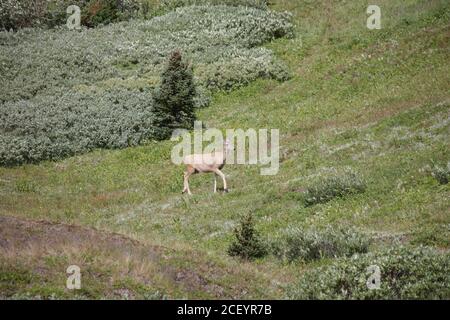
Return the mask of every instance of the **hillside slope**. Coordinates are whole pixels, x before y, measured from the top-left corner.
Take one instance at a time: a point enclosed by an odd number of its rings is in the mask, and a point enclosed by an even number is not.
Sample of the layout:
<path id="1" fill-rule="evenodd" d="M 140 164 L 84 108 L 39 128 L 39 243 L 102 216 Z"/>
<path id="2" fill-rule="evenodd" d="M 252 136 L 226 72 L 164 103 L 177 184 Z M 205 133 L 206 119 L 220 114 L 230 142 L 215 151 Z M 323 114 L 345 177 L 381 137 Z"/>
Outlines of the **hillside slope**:
<path id="1" fill-rule="evenodd" d="M 215 93 L 210 107 L 198 111 L 198 116 L 208 127 L 227 128 L 280 128 L 280 172 L 274 176 L 260 176 L 258 166 L 225 166 L 231 192 L 227 194 L 213 194 L 211 176 L 194 176 L 191 180 L 192 197 L 181 195 L 183 169 L 170 163 L 171 142 L 150 142 L 142 146 L 113 151 L 101 150 L 55 162 L 0 169 L 0 213 L 3 219 L 35 219 L 96 228 L 108 233 L 115 232 L 150 246 L 170 248 L 171 263 L 181 269 L 193 270 L 223 294 L 210 293 L 202 285 L 192 292 L 157 274 L 149 277 L 147 270 L 141 271 L 156 283 L 154 290 L 169 297 L 209 297 L 282 298 L 288 296 L 287 289 L 308 271 L 335 263 L 333 258 L 287 263 L 272 255 L 250 262 L 244 262 L 228 256 L 226 251 L 233 237 L 232 231 L 245 213 L 253 213 L 260 233 L 268 242 L 292 227 L 307 228 L 335 227 L 352 228 L 372 239 L 371 251 L 403 245 L 414 246 L 427 245 L 440 252 L 448 252 L 450 245 L 450 185 L 440 183 L 430 174 L 435 165 L 446 166 L 450 158 L 450 5 L 448 1 L 390 0 L 378 1 L 382 11 L 382 30 L 366 29 L 367 1 L 283 0 L 273 2 L 272 9 L 292 11 L 296 27 L 294 39 L 276 39 L 267 46 L 290 68 L 293 78 L 283 83 L 273 80 L 259 80 L 232 93 Z M 71 255 L 54 263 L 55 249 L 49 246 L 32 259 L 13 250 L 1 257 L 0 296 L 77 297 L 78 293 L 64 289 L 66 264 L 71 262 Z M 366 191 L 308 206 L 302 202 L 306 189 L 334 173 L 350 169 L 365 181 Z M 81 263 L 81 270 L 96 269 L 107 280 L 124 275 L 122 268 L 109 273 L 104 269 L 112 266 L 111 257 L 96 258 L 91 252 Z M 126 272 L 128 281 L 118 281 L 114 286 L 119 290 L 128 290 L 130 296 L 143 297 L 148 290 L 152 298 L 153 286 L 139 289 L 140 277 L 133 272 Z M 87 281 L 84 297 L 111 297 L 108 286 L 94 277 Z M 57 277 L 45 272 L 54 265 L 60 273 Z M 130 259 L 119 254 L 113 258 L 121 264 Z M 44 285 L 35 274 L 51 280 L 51 285 Z M 207 263 L 215 264 L 212 272 Z"/>

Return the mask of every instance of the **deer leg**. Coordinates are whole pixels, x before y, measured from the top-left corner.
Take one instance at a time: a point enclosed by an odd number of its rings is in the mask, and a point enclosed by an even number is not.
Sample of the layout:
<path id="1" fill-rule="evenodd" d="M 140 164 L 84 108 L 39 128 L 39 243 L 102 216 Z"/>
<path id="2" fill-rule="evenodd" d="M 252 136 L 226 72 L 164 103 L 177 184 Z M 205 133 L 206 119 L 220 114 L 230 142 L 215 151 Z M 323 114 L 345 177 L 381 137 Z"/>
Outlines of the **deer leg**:
<path id="1" fill-rule="evenodd" d="M 218 169 L 216 169 L 215 173 L 221 177 L 223 181 L 224 191 L 224 192 L 228 192 L 226 179 L 224 174 Z"/>
<path id="2" fill-rule="evenodd" d="M 185 172 L 183 176 L 183 181 L 184 185 L 182 193 L 183 195 L 187 190 L 186 175 L 187 173 Z"/>
<path id="3" fill-rule="evenodd" d="M 214 193 L 218 192 L 217 191 L 217 175 L 218 174 L 214 173 Z"/>
<path id="4" fill-rule="evenodd" d="M 189 178 L 191 175 L 191 173 L 187 173 L 187 174 L 185 178 L 186 184 L 186 190 L 188 194 L 188 195 L 192 195 L 191 190 L 190 192 L 189 182 Z"/>
<path id="5" fill-rule="evenodd" d="M 183 194 L 187 191 L 188 187 L 187 186 L 187 179 L 186 181 L 187 177 L 187 172 L 185 172 L 183 177 L 184 187 L 182 193 Z"/>
<path id="6" fill-rule="evenodd" d="M 184 173 L 184 186 L 183 193 L 187 192 L 190 195 L 192 195 L 191 190 L 190 192 L 189 181 L 189 177 L 196 171 L 191 168 L 187 168 L 189 169 Z"/>

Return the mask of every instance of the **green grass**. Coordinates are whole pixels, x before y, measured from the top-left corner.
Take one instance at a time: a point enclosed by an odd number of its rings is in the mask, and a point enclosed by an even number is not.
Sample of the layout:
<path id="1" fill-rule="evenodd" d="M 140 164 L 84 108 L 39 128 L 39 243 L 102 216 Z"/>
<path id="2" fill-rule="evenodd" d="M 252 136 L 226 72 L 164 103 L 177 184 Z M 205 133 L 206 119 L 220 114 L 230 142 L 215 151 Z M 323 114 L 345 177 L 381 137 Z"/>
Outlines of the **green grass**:
<path id="1" fill-rule="evenodd" d="M 365 26 L 367 1 L 334 1 L 278 0 L 272 8 L 293 11 L 296 24 L 296 38 L 276 40 L 268 45 L 290 68 L 294 78 L 284 83 L 268 80 L 259 80 L 230 94 L 219 93 L 214 96 L 210 107 L 199 111 L 198 117 L 210 127 L 224 128 L 280 128 L 281 161 L 279 175 L 261 177 L 256 166 L 228 166 L 224 168 L 231 192 L 227 194 L 212 194 L 212 176 L 194 176 L 191 180 L 192 197 L 181 196 L 183 168 L 172 165 L 170 161 L 171 142 L 153 143 L 138 147 L 112 151 L 100 150 L 60 161 L 0 169 L 0 214 L 79 224 L 125 234 L 139 240 L 197 254 L 219 264 L 225 271 L 238 265 L 250 272 L 262 274 L 277 287 L 266 294 L 256 282 L 247 295 L 253 297 L 283 297 L 286 286 L 301 275 L 302 271 L 331 263 L 327 260 L 286 265 L 270 256 L 243 264 L 228 256 L 226 250 L 233 237 L 232 231 L 243 215 L 252 211 L 260 234 L 267 238 L 291 226 L 351 226 L 380 240 L 374 246 L 389 248 L 396 239 L 416 245 L 424 244 L 448 251 L 450 235 L 450 185 L 440 185 L 432 176 L 430 168 L 434 163 L 449 162 L 450 70 L 448 56 L 450 33 L 449 21 L 450 7 L 447 1 L 378 1 L 382 11 L 382 29 L 370 31 Z M 330 170 L 350 168 L 363 175 L 367 186 L 365 192 L 305 208 L 298 195 L 317 174 Z M 221 283 L 240 283 L 240 274 L 232 273 Z M 201 262 L 186 262 L 181 252 L 178 264 L 191 263 L 193 268 L 202 269 Z M 20 274 L 21 283 L 29 278 Z"/>

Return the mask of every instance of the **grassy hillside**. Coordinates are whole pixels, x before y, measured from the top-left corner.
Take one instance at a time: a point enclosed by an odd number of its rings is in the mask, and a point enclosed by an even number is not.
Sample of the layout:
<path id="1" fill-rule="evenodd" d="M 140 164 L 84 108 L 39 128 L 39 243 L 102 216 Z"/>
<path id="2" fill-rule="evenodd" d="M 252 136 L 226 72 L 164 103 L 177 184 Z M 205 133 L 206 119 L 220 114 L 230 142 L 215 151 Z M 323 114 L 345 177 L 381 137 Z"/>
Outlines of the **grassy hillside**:
<path id="1" fill-rule="evenodd" d="M 336 1 L 281 0 L 272 2 L 271 9 L 293 12 L 296 36 L 292 39 L 277 39 L 266 45 L 289 67 L 292 77 L 289 81 L 257 80 L 243 88 L 230 92 L 215 93 L 209 107 L 198 111 L 198 117 L 210 127 L 225 128 L 280 128 L 281 162 L 278 176 L 261 176 L 257 166 L 227 166 L 223 169 L 229 180 L 230 194 L 212 194 L 212 176 L 194 176 L 191 180 L 192 197 L 181 195 L 183 168 L 175 166 L 170 162 L 171 142 L 149 142 L 141 146 L 119 150 L 100 150 L 58 161 L 0 169 L 0 213 L 3 219 L 17 219 L 29 227 L 20 232 L 8 232 L 7 224 L 2 222 L 0 241 L 5 254 L 0 255 L 0 296 L 73 298 L 77 297 L 200 298 L 281 298 L 302 296 L 292 293 L 292 284 L 304 281 L 303 274 L 344 262 L 337 258 L 328 257 L 307 262 L 297 261 L 289 263 L 272 255 L 249 262 L 229 257 L 226 251 L 233 237 L 233 229 L 244 214 L 253 213 L 257 228 L 264 239 L 270 242 L 292 227 L 307 229 L 324 227 L 352 229 L 372 239 L 369 252 L 381 252 L 403 245 L 408 247 L 429 246 L 441 256 L 442 271 L 449 269 L 450 225 L 450 185 L 440 183 L 431 175 L 435 165 L 446 166 L 450 158 L 449 144 L 450 94 L 450 6 L 448 1 L 388 0 L 377 1 L 382 11 L 382 30 L 366 29 L 366 1 Z M 163 247 L 158 253 L 166 258 L 151 259 L 141 252 L 124 253 L 121 249 L 106 251 L 112 240 L 106 240 L 93 247 L 71 240 L 62 245 L 56 241 L 38 249 L 19 250 L 31 232 L 48 224 L 34 220 L 49 221 L 64 228 L 64 234 L 80 229 L 95 227 L 99 234 L 120 233 L 126 241 L 136 241 L 146 249 Z M 366 185 L 365 191 L 305 207 L 305 191 L 331 176 L 351 169 Z M 64 289 L 67 264 L 78 264 L 87 274 L 83 289 L 77 292 Z M 436 296 L 450 298 L 450 288 L 444 286 Z M 434 281 L 450 284 L 450 279 L 435 277 Z M 16 236 L 26 239 L 12 241 Z"/>
<path id="2" fill-rule="evenodd" d="M 23 29 L 17 32 L 0 32 L 0 69 L 4 83 L 0 91 L 0 165 L 6 166 L 50 160 L 57 160 L 72 155 L 81 154 L 96 148 L 121 148 L 138 145 L 146 140 L 156 139 L 159 125 L 155 124 L 153 95 L 171 52 L 181 50 L 184 59 L 193 66 L 198 87 L 194 101 L 198 109 L 209 104 L 209 91 L 226 90 L 244 86 L 258 78 L 268 78 L 282 81 L 290 76 L 287 68 L 277 60 L 271 50 L 259 47 L 270 40 L 291 34 L 293 28 L 289 15 L 273 11 L 242 7 L 216 6 L 192 6 L 182 8 L 152 20 L 136 20 L 90 29 L 71 30 L 67 28 L 43 29 Z"/>

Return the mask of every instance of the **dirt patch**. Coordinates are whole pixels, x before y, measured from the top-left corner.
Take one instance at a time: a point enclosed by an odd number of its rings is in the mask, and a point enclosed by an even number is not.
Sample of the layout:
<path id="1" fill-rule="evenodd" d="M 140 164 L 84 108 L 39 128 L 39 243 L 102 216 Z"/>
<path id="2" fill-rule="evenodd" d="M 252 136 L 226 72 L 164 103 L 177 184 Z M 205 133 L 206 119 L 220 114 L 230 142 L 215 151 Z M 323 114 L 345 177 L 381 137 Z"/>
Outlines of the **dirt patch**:
<path id="1" fill-rule="evenodd" d="M 183 297 L 191 297 L 232 298 L 238 296 L 242 296 L 242 292 L 247 292 L 249 288 L 238 280 L 234 283 L 226 280 L 230 274 L 226 267 L 208 263 L 208 258 L 199 253 L 177 251 L 170 248 L 145 244 L 120 234 L 107 232 L 88 227 L 10 216 L 0 216 L 0 251 L 10 258 L 10 262 L 14 265 L 19 257 L 34 255 L 36 259 L 28 266 L 33 273 L 49 278 L 53 278 L 53 271 L 46 266 L 42 259 L 43 256 L 64 254 L 69 247 L 71 252 L 81 252 L 92 249 L 96 252 L 104 252 L 109 258 L 97 262 L 101 268 L 103 263 L 111 263 L 127 266 L 131 265 L 134 269 L 125 268 L 124 272 L 116 273 L 116 278 L 122 276 L 134 278 L 138 283 L 153 285 L 159 283 L 165 283 L 163 290 L 171 298 L 171 292 L 182 292 Z M 126 288 L 114 288 L 112 298 L 125 299 L 135 299 L 135 293 Z M 107 282 L 113 281 L 105 274 L 99 274 L 95 276 Z M 152 269 L 145 269 L 145 265 L 151 263 Z M 221 280 L 226 281 L 226 285 L 221 284 Z M 131 264 L 126 263 L 133 260 Z M 100 269 L 96 271 L 101 273 Z"/>
<path id="2" fill-rule="evenodd" d="M 32 246 L 38 246 L 42 248 L 49 248 L 53 249 L 67 245 L 75 247 L 81 247 L 94 245 L 102 248 L 120 248 L 121 251 L 126 252 L 144 248 L 148 249 L 149 257 L 153 259 L 159 257 L 164 248 L 153 246 L 145 246 L 137 241 L 122 235 L 115 233 L 109 233 L 100 231 L 93 228 L 65 224 L 40 220 L 34 220 L 21 218 L 10 216 L 0 216 L 0 248 L 7 250 L 16 249 L 20 250 Z"/>

